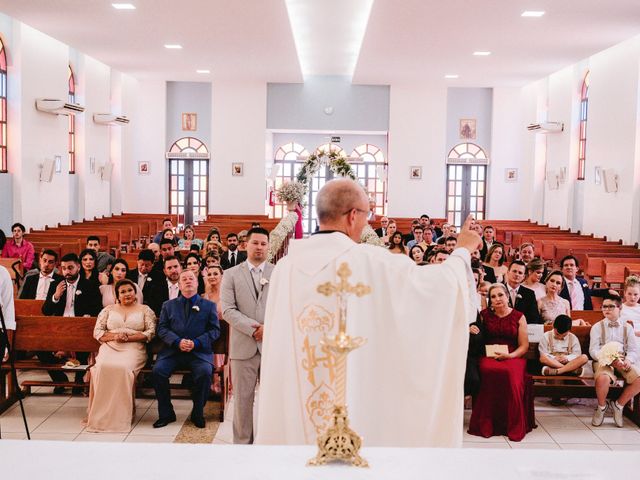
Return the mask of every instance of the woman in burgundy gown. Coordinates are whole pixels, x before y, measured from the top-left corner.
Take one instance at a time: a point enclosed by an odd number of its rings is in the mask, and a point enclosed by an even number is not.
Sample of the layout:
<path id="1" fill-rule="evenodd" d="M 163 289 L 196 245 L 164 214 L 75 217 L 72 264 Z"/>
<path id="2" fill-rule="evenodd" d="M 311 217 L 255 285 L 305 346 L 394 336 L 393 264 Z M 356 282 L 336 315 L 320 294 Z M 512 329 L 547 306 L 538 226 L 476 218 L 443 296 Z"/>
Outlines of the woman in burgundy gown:
<path id="1" fill-rule="evenodd" d="M 507 288 L 502 284 L 493 284 L 488 291 L 489 306 L 481 314 L 486 345 L 507 345 L 509 354 L 497 354 L 494 358 L 482 357 L 479 364 L 481 383 L 479 393 L 473 398 L 473 408 L 468 433 L 485 437 L 497 435 L 507 435 L 511 441 L 520 441 L 534 427 L 535 421 L 532 390 L 533 386 L 531 377 L 526 373 L 526 361 L 523 357 L 529 348 L 526 319 L 522 313 L 509 307 Z"/>

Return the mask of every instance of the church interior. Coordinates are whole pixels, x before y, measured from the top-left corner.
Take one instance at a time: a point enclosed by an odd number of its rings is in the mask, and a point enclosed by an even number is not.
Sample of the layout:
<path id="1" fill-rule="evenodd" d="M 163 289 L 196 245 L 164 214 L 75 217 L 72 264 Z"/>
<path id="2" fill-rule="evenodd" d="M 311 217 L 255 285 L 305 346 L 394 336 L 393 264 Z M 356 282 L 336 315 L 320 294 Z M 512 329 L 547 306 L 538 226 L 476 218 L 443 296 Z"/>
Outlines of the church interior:
<path id="1" fill-rule="evenodd" d="M 153 455 L 184 455 L 193 470 L 203 452 L 174 444 L 211 444 L 225 455 L 223 471 L 255 455 L 255 465 L 269 465 L 270 451 L 258 445 L 235 451 L 238 435 L 235 420 L 240 379 L 230 367 L 228 340 L 213 345 L 213 384 L 203 412 L 207 427 L 197 428 L 187 376 L 172 375 L 174 420 L 157 429 L 158 407 L 148 362 L 134 383 L 132 421 L 128 431 L 97 433 L 86 425 L 90 391 L 65 382 L 54 385 L 38 354 L 81 348 L 76 363 L 98 351 L 93 328 L 106 299 L 95 312 L 71 314 L 79 323 L 46 327 L 42 304 L 61 300 L 35 280 L 33 297 L 21 296 L 32 268 L 37 276 L 46 251 L 54 252 L 56 269 L 75 254 L 83 269 L 88 237 L 97 238 L 95 289 L 118 284 L 118 265 L 138 270 L 150 243 L 182 251 L 185 271 L 191 256 L 197 259 L 196 276 L 200 295 L 220 286 L 206 272 L 236 267 L 251 240 L 271 232 L 269 258 L 274 264 L 286 257 L 288 242 L 308 241 L 320 227 L 316 201 L 324 184 L 341 176 L 339 164 L 366 189 L 371 243 L 398 249 L 417 264 L 438 263 L 438 237 L 449 259 L 469 214 L 476 220 L 483 247 L 476 256 L 478 300 L 492 299 L 498 281 L 509 296 L 512 269 L 521 265 L 524 285 L 539 271 L 533 315 L 527 314 L 526 390 L 536 422 L 522 438 L 502 432 L 488 436 L 474 432 L 473 408 L 482 403 L 473 395 L 466 396 L 460 449 L 440 454 L 452 464 L 466 451 L 479 464 L 486 449 L 526 479 L 541 475 L 544 465 L 510 450 L 535 450 L 562 479 L 563 457 L 587 476 L 586 460 L 597 454 L 619 474 L 627 473 L 640 445 L 640 370 L 640 4 L 637 0 L 450 0 L 444 3 L 431 0 L 127 0 L 0 0 L 0 228 L 8 240 L 0 264 L 11 275 L 17 328 L 14 341 L 32 354 L 16 355 L 18 389 L 7 360 L 0 371 L 0 452 L 26 464 L 43 441 L 52 442 L 44 457 L 52 462 L 73 452 L 79 442 L 105 442 L 104 450 L 120 457 L 119 443 L 163 444 Z M 612 320 L 611 311 L 621 315 L 628 375 L 613 382 L 603 423 L 596 421 L 600 401 L 595 388 L 603 359 L 592 354 L 595 322 Z M 560 304 L 587 362 L 583 376 L 540 363 L 537 345 L 548 332 L 562 336 L 556 319 L 545 320 L 541 297 Z M 420 470 L 429 467 L 411 452 L 368 449 L 372 475 L 390 459 Z M 294 209 L 282 189 L 299 179 L 301 172 L 309 174 Z M 17 266 L 9 250 L 32 243 L 31 258 Z M 154 252 L 161 279 L 174 257 Z M 39 328 L 46 341 L 19 334 L 21 324 Z M 625 406 L 615 403 L 625 388 L 635 393 Z M 207 261 L 213 230 L 218 262 Z M 71 299 L 53 316 L 66 317 L 75 300 Z M 257 297 L 268 283 L 264 276 L 253 283 Z M 252 406 L 256 423 L 261 392 L 258 386 Z M 110 258 L 107 273 L 99 268 L 101 253 Z M 555 272 L 560 281 L 557 293 L 547 282 Z M 577 274 L 565 272 L 565 260 L 574 261 Z M 147 305 L 160 318 L 161 302 Z M 516 287 L 509 304 L 522 299 Z M 402 282 L 392 287 L 398 296 L 405 287 Z"/>

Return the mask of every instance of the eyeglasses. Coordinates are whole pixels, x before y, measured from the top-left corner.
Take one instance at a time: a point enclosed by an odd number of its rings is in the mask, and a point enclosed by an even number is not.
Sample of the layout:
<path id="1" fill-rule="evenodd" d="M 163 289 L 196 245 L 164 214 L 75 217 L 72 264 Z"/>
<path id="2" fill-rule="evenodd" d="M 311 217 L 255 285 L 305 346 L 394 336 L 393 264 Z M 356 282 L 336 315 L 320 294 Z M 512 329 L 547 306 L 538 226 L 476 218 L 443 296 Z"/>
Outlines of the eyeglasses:
<path id="1" fill-rule="evenodd" d="M 614 309 L 617 308 L 617 305 L 613 304 L 605 304 L 607 305 L 602 305 L 602 310 Z"/>

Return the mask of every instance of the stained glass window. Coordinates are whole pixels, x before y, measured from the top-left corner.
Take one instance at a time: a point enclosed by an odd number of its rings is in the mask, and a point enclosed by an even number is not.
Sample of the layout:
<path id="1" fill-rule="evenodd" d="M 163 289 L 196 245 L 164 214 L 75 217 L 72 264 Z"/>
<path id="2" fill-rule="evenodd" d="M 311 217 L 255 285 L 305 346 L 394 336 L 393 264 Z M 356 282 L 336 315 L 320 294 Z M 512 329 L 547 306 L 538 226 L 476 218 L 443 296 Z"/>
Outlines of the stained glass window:
<path id="1" fill-rule="evenodd" d="M 69 171 L 70 174 L 75 174 L 76 146 L 75 117 L 72 113 L 68 117 L 69 126 L 68 127 L 68 141 Z M 76 85 L 73 70 L 69 64 L 68 73 L 68 99 L 69 103 L 76 103 Z"/>
<path id="2" fill-rule="evenodd" d="M 580 116 L 579 141 L 578 160 L 578 180 L 585 180 L 586 153 L 587 131 L 588 107 L 589 72 L 587 72 L 584 78 L 581 91 Z"/>
<path id="3" fill-rule="evenodd" d="M 7 156 L 7 60 L 5 46 L 0 38 L 0 173 L 5 173 L 8 171 Z"/>

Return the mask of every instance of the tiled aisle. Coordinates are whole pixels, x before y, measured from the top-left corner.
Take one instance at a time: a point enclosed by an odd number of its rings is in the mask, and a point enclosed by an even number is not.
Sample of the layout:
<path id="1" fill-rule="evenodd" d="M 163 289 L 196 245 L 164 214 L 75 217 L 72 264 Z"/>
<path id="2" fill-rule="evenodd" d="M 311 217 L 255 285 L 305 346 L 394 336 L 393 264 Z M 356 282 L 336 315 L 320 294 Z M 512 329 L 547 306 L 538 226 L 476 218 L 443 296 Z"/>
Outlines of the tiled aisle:
<path id="1" fill-rule="evenodd" d="M 568 406 L 553 407 L 544 399 L 537 399 L 536 404 L 536 418 L 539 425 L 520 442 L 511 442 L 505 437 L 494 437 L 487 439 L 464 434 L 464 448 L 515 448 L 605 450 L 640 450 L 640 429 L 626 418 L 624 428 L 616 428 L 609 411 L 603 426 L 597 428 L 590 425 L 594 400 L 572 400 Z M 178 421 L 161 429 L 153 429 L 152 424 L 157 418 L 156 401 L 149 399 L 138 399 L 136 421 L 128 434 L 98 434 L 85 432 L 81 422 L 86 414 L 87 397 L 56 396 L 44 393 L 48 389 L 42 389 L 24 400 L 33 439 L 80 441 L 137 442 L 173 442 L 191 409 L 191 400 L 174 400 Z M 19 408 L 17 404 L 0 417 L 3 438 L 26 439 Z M 231 402 L 224 422 L 219 426 L 213 444 L 223 444 L 232 443 L 233 402 Z M 465 431 L 469 420 L 470 411 L 465 411 Z"/>

